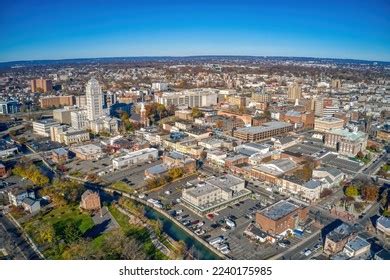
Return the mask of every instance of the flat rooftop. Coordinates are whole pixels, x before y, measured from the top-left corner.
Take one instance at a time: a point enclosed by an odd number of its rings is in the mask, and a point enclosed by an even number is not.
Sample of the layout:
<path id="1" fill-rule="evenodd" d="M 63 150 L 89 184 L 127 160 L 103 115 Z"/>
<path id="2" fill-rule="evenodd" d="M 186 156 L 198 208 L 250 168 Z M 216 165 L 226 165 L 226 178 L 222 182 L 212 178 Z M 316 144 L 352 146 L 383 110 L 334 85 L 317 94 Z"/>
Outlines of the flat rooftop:
<path id="1" fill-rule="evenodd" d="M 288 215 L 299 208 L 299 206 L 289 201 L 283 200 L 282 200 L 258 212 L 261 214 L 270 219 L 275 221 L 280 219 Z"/>
<path id="2" fill-rule="evenodd" d="M 271 121 L 273 122 L 269 122 L 265 123 L 260 126 L 246 127 L 237 129 L 236 131 L 242 133 L 252 134 L 256 134 L 264 132 L 267 132 L 275 129 L 279 129 L 292 126 L 291 124 L 285 122 Z"/>
<path id="3" fill-rule="evenodd" d="M 346 246 L 349 250 L 350 249 L 354 251 L 357 251 L 365 247 L 370 245 L 370 243 L 361 237 L 360 236 L 356 236 L 356 237 L 347 243 Z"/>
<path id="4" fill-rule="evenodd" d="M 352 227 L 345 223 L 342 223 L 342 224 L 329 233 L 326 237 L 327 238 L 335 242 L 338 242 L 344 239 L 352 234 Z"/>
<path id="5" fill-rule="evenodd" d="M 221 189 L 217 187 L 207 183 L 204 183 L 204 184 L 196 186 L 191 189 L 187 189 L 186 193 L 194 197 L 197 197 L 205 195 L 215 191 L 219 191 L 217 190 Z"/>
<path id="6" fill-rule="evenodd" d="M 213 177 L 209 179 L 206 180 L 207 183 L 211 184 L 220 188 L 224 188 L 234 186 L 242 183 L 245 182 L 244 180 L 229 174 L 226 174 L 226 175 L 218 177 Z"/>

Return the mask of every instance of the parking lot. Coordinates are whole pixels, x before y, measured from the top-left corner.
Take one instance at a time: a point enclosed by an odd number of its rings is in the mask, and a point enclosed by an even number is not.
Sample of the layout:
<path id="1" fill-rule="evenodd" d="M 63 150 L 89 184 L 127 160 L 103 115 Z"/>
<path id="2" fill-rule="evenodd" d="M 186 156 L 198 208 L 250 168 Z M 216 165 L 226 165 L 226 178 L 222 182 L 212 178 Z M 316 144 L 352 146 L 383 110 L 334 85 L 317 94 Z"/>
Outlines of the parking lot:
<path id="1" fill-rule="evenodd" d="M 77 173 L 87 175 L 85 174 L 95 173 L 99 173 L 100 171 L 107 170 L 112 166 L 111 160 L 108 156 L 98 160 L 82 160 L 75 158 L 69 162 L 65 165 L 68 170 L 69 175 L 70 174 Z"/>
<path id="2" fill-rule="evenodd" d="M 114 183 L 120 181 L 122 181 L 133 187 L 137 189 L 141 188 L 145 182 L 145 170 L 151 167 L 156 165 L 161 164 L 162 160 L 157 160 L 150 163 L 141 164 L 129 167 L 125 169 L 107 173 L 101 178 L 105 181 L 109 183 Z M 111 160 L 110 165 L 111 167 Z"/>

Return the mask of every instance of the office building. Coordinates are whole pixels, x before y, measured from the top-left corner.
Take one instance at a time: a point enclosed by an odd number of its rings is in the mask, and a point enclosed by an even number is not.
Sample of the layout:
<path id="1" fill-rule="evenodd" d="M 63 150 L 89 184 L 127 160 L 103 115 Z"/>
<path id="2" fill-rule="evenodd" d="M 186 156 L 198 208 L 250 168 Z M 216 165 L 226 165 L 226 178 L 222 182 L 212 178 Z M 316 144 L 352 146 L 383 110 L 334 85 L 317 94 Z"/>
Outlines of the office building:
<path id="1" fill-rule="evenodd" d="M 379 235 L 385 239 L 389 240 L 390 242 L 390 217 L 380 216 L 377 220 L 376 224 L 376 228 Z"/>
<path id="2" fill-rule="evenodd" d="M 18 112 L 19 112 L 19 107 L 20 107 L 18 102 L 14 100 L 9 100 L 7 101 L 0 101 L 0 115 L 3 115 L 14 114 Z"/>
<path id="3" fill-rule="evenodd" d="M 119 131 L 119 119 L 107 116 L 103 117 L 101 117 L 97 119 L 90 121 L 89 122 L 90 128 L 92 132 L 97 133 L 105 132 L 111 134 L 117 134 Z"/>
<path id="4" fill-rule="evenodd" d="M 86 95 L 78 95 L 80 96 L 75 96 L 75 103 L 77 106 L 77 107 L 81 108 L 85 108 L 86 106 Z"/>
<path id="5" fill-rule="evenodd" d="M 344 126 L 344 120 L 338 118 L 332 117 L 323 117 L 321 118 L 315 118 L 314 125 L 314 130 L 317 131 L 322 132 L 326 132 L 332 129 L 342 129 Z"/>
<path id="6" fill-rule="evenodd" d="M 44 137 L 50 137 L 50 128 L 53 126 L 55 126 L 59 124 L 55 121 L 51 119 L 45 119 L 47 120 L 43 120 L 35 121 L 33 123 L 33 133 L 37 134 Z"/>
<path id="7" fill-rule="evenodd" d="M 77 129 L 85 129 L 89 128 L 89 125 L 87 117 L 87 110 L 85 109 L 79 109 L 81 110 L 73 111 L 70 113 L 71 119 L 71 124 L 72 128 Z"/>
<path id="8" fill-rule="evenodd" d="M 87 119 L 90 121 L 96 120 L 98 118 L 102 116 L 104 116 L 103 105 L 103 96 L 101 88 L 98 82 L 95 78 L 91 78 L 88 82 L 86 86 L 86 99 Z"/>
<path id="9" fill-rule="evenodd" d="M 71 113 L 73 112 L 76 112 L 80 110 L 79 108 L 72 106 L 65 106 L 64 108 L 58 109 L 53 110 L 53 119 L 62 124 L 72 125 Z"/>

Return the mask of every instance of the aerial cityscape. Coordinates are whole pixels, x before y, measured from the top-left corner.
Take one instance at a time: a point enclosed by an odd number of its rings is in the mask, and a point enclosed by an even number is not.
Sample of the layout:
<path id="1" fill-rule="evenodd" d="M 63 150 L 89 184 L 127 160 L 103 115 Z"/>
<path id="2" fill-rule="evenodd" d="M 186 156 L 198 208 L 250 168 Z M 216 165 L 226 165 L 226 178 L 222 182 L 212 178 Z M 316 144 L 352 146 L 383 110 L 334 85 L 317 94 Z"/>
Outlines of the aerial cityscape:
<path id="1" fill-rule="evenodd" d="M 236 44 L 225 46 L 198 48 L 203 43 L 189 44 L 200 35 L 186 21 L 181 28 L 164 22 L 151 50 L 140 33 L 149 34 L 151 26 L 140 19 L 118 20 L 127 13 L 115 9 L 119 14 L 113 21 L 121 25 L 131 20 L 135 39 L 127 53 L 109 52 L 110 44 L 99 46 L 69 40 L 83 35 L 72 22 L 68 32 L 59 29 L 58 37 L 67 34 L 69 46 L 63 37 L 56 43 L 50 40 L 57 24 L 42 31 L 42 42 L 24 48 L 30 36 L 12 35 L 9 42 L 0 43 L 0 85 L 0 260 L 339 260 L 390 260 L 390 64 L 388 3 L 382 3 L 383 29 L 374 31 L 376 48 L 365 44 L 361 49 L 357 46 L 348 54 L 349 41 L 344 49 L 329 48 L 336 54 L 307 46 L 271 50 L 264 44 L 255 52 L 257 42 L 248 52 L 247 38 L 243 38 L 242 53 Z M 16 8 L 10 2 L 1 14 L 7 15 L 0 22 L 1 27 L 13 26 L 12 15 Z M 192 7 L 172 4 L 175 20 Z M 85 30 L 85 40 L 100 42 L 90 24 Z M 188 49 L 175 41 L 188 28 Z M 211 30 L 205 37 L 213 43 L 214 21 L 205 15 Z M 134 4 L 133 15 L 146 15 L 141 4 Z M 236 19 L 230 5 L 221 10 Z M 77 23 L 83 8 L 69 17 Z M 31 14 L 31 21 L 40 26 L 40 18 Z M 159 13 L 149 24 L 158 27 Z M 17 24 L 5 33 L 21 31 Z M 96 20 L 95 15 L 86 15 L 84 20 Z M 43 0 L 43 11 L 52 5 Z M 370 26 L 362 26 L 361 34 L 378 22 Z M 101 11 L 106 17 L 115 11 Z M 96 26 L 106 32 L 100 22 L 96 21 Z M 167 35 L 171 27 L 178 34 Z M 192 22 L 199 14 L 189 14 Z M 167 50 L 168 40 L 172 40 L 172 48 Z M 139 39 L 139 52 L 133 51 Z M 97 1 L 96 13 L 103 1 Z M 295 13 L 281 9 L 280 13 Z M 237 13 L 245 9 L 239 5 Z M 354 15 L 346 15 L 346 22 Z M 234 32 L 245 32 L 237 27 Z"/>

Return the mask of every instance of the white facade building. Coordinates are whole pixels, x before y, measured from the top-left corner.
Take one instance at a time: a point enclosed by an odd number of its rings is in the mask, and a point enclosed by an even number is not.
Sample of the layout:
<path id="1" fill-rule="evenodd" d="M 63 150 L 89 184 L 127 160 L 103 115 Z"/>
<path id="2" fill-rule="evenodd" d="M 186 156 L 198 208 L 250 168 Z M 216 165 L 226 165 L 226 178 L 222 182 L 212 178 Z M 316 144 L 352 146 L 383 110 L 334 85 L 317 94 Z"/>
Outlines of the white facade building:
<path id="1" fill-rule="evenodd" d="M 204 89 L 200 88 L 202 89 L 197 89 L 185 90 L 181 92 L 164 92 L 161 96 L 157 96 L 156 99 L 157 102 L 166 106 L 172 105 L 181 106 L 185 105 L 189 107 L 205 107 L 217 104 L 218 96 L 218 90 L 214 89 Z"/>
<path id="2" fill-rule="evenodd" d="M 87 110 L 79 110 L 70 113 L 71 119 L 71 124 L 72 128 L 77 129 L 87 129 L 88 127 Z"/>
<path id="3" fill-rule="evenodd" d="M 124 168 L 129 166 L 146 162 L 152 160 L 156 160 L 158 157 L 158 150 L 154 148 L 147 148 L 145 149 L 144 149 L 132 152 L 129 152 L 124 155 L 119 157 L 112 160 L 113 169 L 119 169 Z"/>
<path id="4" fill-rule="evenodd" d="M 168 90 L 168 83 L 160 82 L 154 82 L 156 83 L 152 83 L 152 90 L 159 91 L 163 91 Z"/>
<path id="5" fill-rule="evenodd" d="M 101 88 L 98 82 L 95 78 L 91 78 L 88 82 L 86 86 L 86 99 L 87 115 L 87 119 L 91 121 L 96 119 L 104 115 L 103 106 L 103 96 Z"/>
<path id="6" fill-rule="evenodd" d="M 41 136 L 48 137 L 50 136 L 50 129 L 53 125 L 54 126 L 59 124 L 55 121 L 51 119 L 47 119 L 47 120 L 34 121 L 33 124 L 33 132 Z"/>

